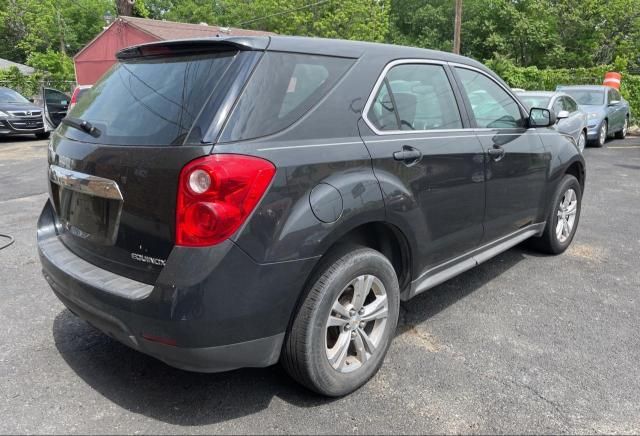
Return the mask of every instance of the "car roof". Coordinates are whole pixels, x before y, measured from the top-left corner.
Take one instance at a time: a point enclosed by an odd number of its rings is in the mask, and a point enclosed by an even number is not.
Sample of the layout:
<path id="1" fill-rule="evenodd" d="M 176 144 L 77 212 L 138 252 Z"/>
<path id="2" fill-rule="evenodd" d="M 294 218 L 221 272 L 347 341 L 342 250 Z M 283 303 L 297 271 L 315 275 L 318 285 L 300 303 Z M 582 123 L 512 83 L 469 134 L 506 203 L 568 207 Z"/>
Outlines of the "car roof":
<path id="1" fill-rule="evenodd" d="M 559 93 L 558 92 L 548 91 L 527 91 L 523 92 L 518 92 L 516 95 L 528 97 L 526 96 L 535 97 L 552 97 Z"/>
<path id="2" fill-rule="evenodd" d="M 490 72 L 483 64 L 467 57 L 441 51 L 388 44 L 346 40 L 295 36 L 239 36 L 237 37 L 214 37 L 174 40 L 168 41 L 156 41 L 126 48 L 117 53 L 117 57 L 121 59 L 136 55 L 136 50 L 140 48 L 158 46 L 187 47 L 199 47 L 219 45 L 229 46 L 242 50 L 259 50 L 292 52 L 352 58 L 358 58 L 364 55 L 372 55 L 389 58 L 389 60 L 414 58 L 435 60 L 469 65 Z"/>
<path id="3" fill-rule="evenodd" d="M 576 89 L 581 90 L 595 90 L 604 91 L 610 89 L 611 89 L 611 87 L 602 85 L 570 85 L 568 86 L 560 86 L 558 90 Z"/>

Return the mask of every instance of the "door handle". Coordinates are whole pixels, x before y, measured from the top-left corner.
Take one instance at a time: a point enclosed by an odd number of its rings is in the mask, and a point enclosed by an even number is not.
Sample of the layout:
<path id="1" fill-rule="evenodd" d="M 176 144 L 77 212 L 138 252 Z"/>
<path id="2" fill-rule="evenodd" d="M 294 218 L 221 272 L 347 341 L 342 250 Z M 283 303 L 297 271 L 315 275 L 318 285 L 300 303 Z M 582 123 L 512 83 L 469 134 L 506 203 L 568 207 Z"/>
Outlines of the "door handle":
<path id="1" fill-rule="evenodd" d="M 505 149 L 499 146 L 498 146 L 494 146 L 488 150 L 488 154 L 496 161 L 500 160 L 505 154 Z"/>
<path id="2" fill-rule="evenodd" d="M 412 165 L 420 161 L 422 157 L 422 153 L 417 149 L 413 147 L 404 145 L 401 151 L 394 151 L 393 156 L 394 160 L 401 161 L 408 165 Z"/>

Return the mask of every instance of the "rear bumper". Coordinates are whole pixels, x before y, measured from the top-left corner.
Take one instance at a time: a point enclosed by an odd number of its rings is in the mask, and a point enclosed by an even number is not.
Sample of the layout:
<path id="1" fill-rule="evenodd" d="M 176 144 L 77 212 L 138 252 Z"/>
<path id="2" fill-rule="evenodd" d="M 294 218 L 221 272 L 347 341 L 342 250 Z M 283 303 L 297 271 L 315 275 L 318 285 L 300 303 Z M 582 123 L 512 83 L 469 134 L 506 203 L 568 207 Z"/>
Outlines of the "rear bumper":
<path id="1" fill-rule="evenodd" d="M 107 334 L 128 346 L 159 359 L 174 367 L 199 372 L 217 372 L 243 367 L 266 367 L 278 361 L 287 326 L 307 276 L 315 263 L 315 259 L 259 265 L 230 241 L 205 249 L 175 248 L 155 284 L 145 284 L 115 274 L 87 262 L 70 251 L 58 238 L 53 210 L 48 201 L 38 221 L 38 249 L 44 276 L 56 295 L 69 310 Z"/>

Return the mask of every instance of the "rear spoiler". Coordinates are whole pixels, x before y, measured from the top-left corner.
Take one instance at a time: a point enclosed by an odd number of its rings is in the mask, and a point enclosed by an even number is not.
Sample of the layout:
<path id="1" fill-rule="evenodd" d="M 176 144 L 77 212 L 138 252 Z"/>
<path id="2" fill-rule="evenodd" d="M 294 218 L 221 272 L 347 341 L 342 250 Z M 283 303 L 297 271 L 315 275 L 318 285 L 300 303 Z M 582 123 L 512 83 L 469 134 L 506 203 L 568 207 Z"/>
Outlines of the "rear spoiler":
<path id="1" fill-rule="evenodd" d="M 268 46 L 270 42 L 270 37 L 266 36 L 257 36 L 255 37 L 218 37 L 191 39 L 174 40 L 154 42 L 129 47 L 121 50 L 116 54 L 116 58 L 120 60 L 143 57 L 154 56 L 163 56 L 177 54 L 202 53 L 235 50 L 247 51 L 252 50 L 265 50 Z"/>

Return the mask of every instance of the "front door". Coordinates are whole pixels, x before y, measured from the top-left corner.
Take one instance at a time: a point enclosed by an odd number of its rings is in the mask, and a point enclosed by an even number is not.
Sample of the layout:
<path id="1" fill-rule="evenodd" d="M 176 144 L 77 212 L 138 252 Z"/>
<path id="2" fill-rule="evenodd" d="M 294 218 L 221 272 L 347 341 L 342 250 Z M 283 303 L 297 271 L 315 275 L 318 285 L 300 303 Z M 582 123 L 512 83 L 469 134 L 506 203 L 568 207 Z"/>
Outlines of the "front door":
<path id="1" fill-rule="evenodd" d="M 70 101 L 70 97 L 60 91 L 49 88 L 43 88 L 44 113 L 47 121 L 52 128 L 56 128 L 60 123 L 62 119 L 66 116 Z"/>
<path id="2" fill-rule="evenodd" d="M 482 71 L 470 67 L 456 66 L 455 71 L 472 118 L 475 123 L 477 136 L 486 151 L 486 208 L 484 224 L 484 242 L 489 242 L 510 234 L 526 226 L 544 220 L 543 214 L 548 162 L 549 157 L 536 129 L 528 129 L 524 109 L 504 86 Z"/>
<path id="3" fill-rule="evenodd" d="M 453 76 L 447 66 L 441 63 L 426 61 L 396 61 L 386 68 L 374 91 L 374 95 L 365 108 L 364 121 L 367 125 L 361 125 L 361 135 L 371 155 L 375 174 L 380 182 L 385 200 L 388 220 L 402 228 L 412 229 L 406 234 L 415 250 L 414 278 L 428 268 L 475 248 L 482 238 L 485 200 L 484 191 L 484 151 L 473 130 L 469 129 L 467 116 L 456 100 L 457 87 L 452 86 Z"/>

